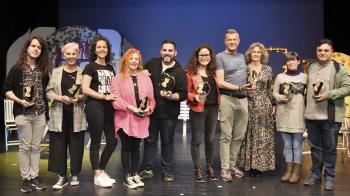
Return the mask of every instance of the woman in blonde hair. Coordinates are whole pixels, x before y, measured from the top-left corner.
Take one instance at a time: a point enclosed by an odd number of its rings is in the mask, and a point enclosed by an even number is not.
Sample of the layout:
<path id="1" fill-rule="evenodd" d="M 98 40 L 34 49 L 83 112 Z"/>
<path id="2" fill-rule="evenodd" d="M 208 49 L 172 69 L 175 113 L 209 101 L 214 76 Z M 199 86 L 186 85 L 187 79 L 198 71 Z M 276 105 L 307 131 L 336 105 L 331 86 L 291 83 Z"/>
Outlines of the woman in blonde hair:
<path id="1" fill-rule="evenodd" d="M 125 173 L 124 185 L 130 188 L 135 188 L 145 186 L 137 172 L 139 168 L 140 150 L 140 145 L 141 139 L 148 137 L 149 133 L 148 130 L 150 120 L 149 116 L 153 111 L 155 106 L 155 102 L 153 94 L 153 87 L 150 77 L 141 73 L 142 67 L 142 58 L 141 54 L 137 49 L 131 48 L 123 55 L 121 62 L 120 73 L 112 80 L 111 87 L 111 92 L 121 95 L 118 101 L 113 101 L 113 106 L 115 110 L 114 121 L 115 119 L 115 132 L 119 135 L 122 144 L 121 149 L 121 154 L 122 166 Z"/>
<path id="2" fill-rule="evenodd" d="M 47 88 L 47 95 L 48 99 L 52 104 L 50 115 L 49 127 L 50 139 L 50 148 L 48 170 L 58 174 L 58 182 L 52 187 L 55 189 L 60 189 L 68 184 L 67 173 L 67 148 L 69 148 L 70 158 L 70 169 L 71 179 L 70 184 L 74 186 L 79 184 L 78 175 L 80 173 L 82 163 L 84 144 L 84 130 L 86 130 L 86 125 L 85 114 L 83 110 L 84 106 L 83 97 L 80 88 L 82 77 L 82 69 L 78 67 L 77 60 L 79 53 L 79 45 L 73 41 L 64 45 L 61 50 L 65 61 L 63 65 L 53 70 L 51 78 Z"/>
<path id="3" fill-rule="evenodd" d="M 251 44 L 247 51 L 245 53 L 246 60 L 248 68 L 248 81 L 253 87 L 252 91 L 247 92 L 248 100 L 248 112 L 249 116 L 246 136 L 242 143 L 239 161 L 239 166 L 250 172 L 251 176 L 259 177 L 262 172 L 270 171 L 275 169 L 274 135 L 274 126 L 273 122 L 274 106 L 274 100 L 272 94 L 272 68 L 267 65 L 268 54 L 263 44 L 257 42 Z"/>

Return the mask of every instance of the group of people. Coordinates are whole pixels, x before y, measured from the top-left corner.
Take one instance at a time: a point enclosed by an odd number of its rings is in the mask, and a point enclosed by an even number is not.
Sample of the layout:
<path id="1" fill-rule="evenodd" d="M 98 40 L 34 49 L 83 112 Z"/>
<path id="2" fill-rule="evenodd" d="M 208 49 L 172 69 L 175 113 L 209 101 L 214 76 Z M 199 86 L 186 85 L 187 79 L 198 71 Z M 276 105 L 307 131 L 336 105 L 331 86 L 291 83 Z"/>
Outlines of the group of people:
<path id="1" fill-rule="evenodd" d="M 91 136 L 90 153 L 90 160 L 94 174 L 94 184 L 101 187 L 111 187 L 116 181 L 105 170 L 120 137 L 121 144 L 121 161 L 124 173 L 123 184 L 129 188 L 144 187 L 144 179 L 151 178 L 155 175 L 154 162 L 159 134 L 161 145 L 161 170 L 163 181 L 170 182 L 174 180 L 173 168 L 174 142 L 175 129 L 180 111 L 180 102 L 186 100 L 190 109 L 191 141 L 191 153 L 194 170 L 194 180 L 200 183 L 217 180 L 214 163 L 215 132 L 218 120 L 221 128 L 220 143 L 221 178 L 225 181 L 231 181 L 235 177 L 242 178 L 247 170 L 251 176 L 259 177 L 262 172 L 275 170 L 274 136 L 275 132 L 274 115 L 276 119 L 276 130 L 280 132 L 284 142 L 286 169 L 280 181 L 294 183 L 299 182 L 302 160 L 302 146 L 303 132 L 307 129 L 311 146 L 312 174 L 303 184 L 312 185 L 320 182 L 323 174 L 325 178 L 325 189 L 331 190 L 334 186 L 337 138 L 340 124 L 344 117 L 344 97 L 350 95 L 350 77 L 342 66 L 331 60 L 333 45 L 330 39 L 321 39 L 316 46 L 317 61 L 309 66 L 307 75 L 299 71 L 300 57 L 296 52 L 288 52 L 285 57 L 286 71 L 278 75 L 273 83 L 272 68 L 267 65 L 269 54 L 262 43 L 252 43 L 244 54 L 236 52 L 240 42 L 239 33 L 234 29 L 228 29 L 224 36 L 225 50 L 215 55 L 213 50 L 209 45 L 201 44 L 194 51 L 185 70 L 181 66 L 175 58 L 177 54 L 175 41 L 166 40 L 161 43 L 160 57 L 151 59 L 144 64 L 139 50 L 132 48 L 126 51 L 120 61 L 120 69 L 117 74 L 111 64 L 111 45 L 108 39 L 98 35 L 91 43 L 89 62 L 82 71 L 77 64 L 79 45 L 73 42 L 65 44 L 61 49 L 64 60 L 63 65 L 54 69 L 49 78 L 48 63 L 48 50 L 44 40 L 39 37 L 32 37 L 25 44 L 16 65 L 11 68 L 4 83 L 4 92 L 7 98 L 15 101 L 13 110 L 19 134 L 19 162 L 22 181 L 21 192 L 48 188 L 39 178 L 40 143 L 44 135 L 44 128 L 48 119 L 50 141 L 48 170 L 58 175 L 58 180 L 52 189 L 60 189 L 68 184 L 78 186 L 84 150 L 84 137 L 87 126 Z M 200 147 L 203 136 L 205 143 L 205 176 L 201 166 Z M 140 142 L 144 140 L 143 160 L 140 166 Z M 105 137 L 106 144 L 100 156 L 100 148 L 103 133 Z M 68 177 L 67 166 L 68 148 L 70 159 L 70 173 Z"/>

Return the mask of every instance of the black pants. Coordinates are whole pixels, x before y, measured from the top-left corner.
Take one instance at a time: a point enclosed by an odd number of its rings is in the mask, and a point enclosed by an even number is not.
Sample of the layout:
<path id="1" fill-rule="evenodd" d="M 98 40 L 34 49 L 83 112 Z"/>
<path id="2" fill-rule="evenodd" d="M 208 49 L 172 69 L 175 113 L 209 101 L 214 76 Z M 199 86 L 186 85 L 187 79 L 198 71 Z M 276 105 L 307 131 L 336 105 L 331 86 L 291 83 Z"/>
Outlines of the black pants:
<path id="1" fill-rule="evenodd" d="M 118 133 L 121 140 L 122 145 L 121 148 L 121 156 L 122 164 L 125 174 L 132 174 L 138 171 L 139 170 L 140 150 L 140 144 L 141 140 L 140 138 L 136 138 L 132 136 L 128 136 L 123 130 L 124 129 L 119 129 Z"/>
<path id="2" fill-rule="evenodd" d="M 153 161 L 155 157 L 156 153 L 156 149 L 158 138 L 159 132 L 161 139 L 161 163 L 163 171 L 170 170 L 172 169 L 173 161 L 173 157 L 174 145 L 173 147 L 174 140 L 174 136 L 177 120 L 178 119 L 159 119 L 151 115 L 149 130 L 149 137 L 145 138 L 143 161 L 143 169 L 151 169 L 153 165 Z"/>
<path id="3" fill-rule="evenodd" d="M 89 101 L 86 106 L 85 110 L 89 128 L 91 140 L 90 149 L 90 160 L 93 170 L 97 170 L 99 169 L 103 170 L 105 169 L 110 158 L 114 150 L 117 145 L 117 139 L 115 138 L 114 121 L 114 110 L 110 101 Z M 99 152 L 102 135 L 102 132 L 104 132 L 106 140 L 106 145 L 103 151 L 101 157 L 100 161 Z"/>
<path id="4" fill-rule="evenodd" d="M 218 105 L 205 105 L 205 108 L 203 112 L 195 112 L 191 110 L 189 114 L 192 134 L 191 147 L 191 153 L 192 157 L 193 165 L 196 168 L 200 166 L 200 147 L 203 135 L 205 140 L 205 147 L 206 165 L 213 165 L 214 159 L 214 148 L 215 132 L 217 123 L 218 115 Z"/>
<path id="5" fill-rule="evenodd" d="M 56 173 L 62 175 L 67 175 L 67 149 L 69 149 L 70 157 L 70 171 L 71 175 L 78 175 L 81 171 L 83 155 L 84 151 L 84 138 L 85 132 L 83 131 L 73 133 L 74 128 L 73 127 L 73 108 L 67 108 L 69 107 L 63 109 L 62 132 L 49 132 L 50 139 L 49 146 L 49 151 L 48 170 Z"/>

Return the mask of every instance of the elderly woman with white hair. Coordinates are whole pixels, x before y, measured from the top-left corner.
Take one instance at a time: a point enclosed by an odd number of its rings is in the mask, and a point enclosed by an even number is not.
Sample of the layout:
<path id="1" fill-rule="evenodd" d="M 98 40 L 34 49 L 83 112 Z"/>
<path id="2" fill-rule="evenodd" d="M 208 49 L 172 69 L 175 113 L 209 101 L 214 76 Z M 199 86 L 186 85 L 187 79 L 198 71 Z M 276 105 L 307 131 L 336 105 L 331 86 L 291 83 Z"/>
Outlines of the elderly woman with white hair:
<path id="1" fill-rule="evenodd" d="M 79 51 L 79 45 L 73 41 L 64 45 L 61 50 L 65 61 L 63 65 L 53 70 L 52 75 L 46 90 L 48 99 L 51 104 L 51 108 L 49 125 L 50 141 L 48 168 L 49 171 L 59 174 L 57 184 L 53 185 L 53 189 L 60 189 L 68 184 L 67 171 L 67 150 L 69 147 L 70 159 L 70 185 L 74 186 L 79 184 L 78 175 L 81 170 L 84 145 L 84 130 L 86 130 L 86 120 L 85 118 L 83 96 L 80 89 L 82 78 L 82 69 L 78 67 L 77 62 Z"/>

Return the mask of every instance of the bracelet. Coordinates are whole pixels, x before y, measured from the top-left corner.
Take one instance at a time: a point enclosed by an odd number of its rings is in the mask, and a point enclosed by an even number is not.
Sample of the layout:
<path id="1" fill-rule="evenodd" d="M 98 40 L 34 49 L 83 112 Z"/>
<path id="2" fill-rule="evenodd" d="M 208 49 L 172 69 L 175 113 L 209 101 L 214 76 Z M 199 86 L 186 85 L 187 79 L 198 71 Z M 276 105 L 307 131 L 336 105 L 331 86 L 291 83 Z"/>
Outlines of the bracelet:
<path id="1" fill-rule="evenodd" d="M 242 86 L 240 84 L 238 87 L 238 91 L 242 91 Z"/>

